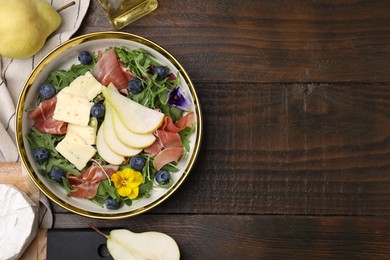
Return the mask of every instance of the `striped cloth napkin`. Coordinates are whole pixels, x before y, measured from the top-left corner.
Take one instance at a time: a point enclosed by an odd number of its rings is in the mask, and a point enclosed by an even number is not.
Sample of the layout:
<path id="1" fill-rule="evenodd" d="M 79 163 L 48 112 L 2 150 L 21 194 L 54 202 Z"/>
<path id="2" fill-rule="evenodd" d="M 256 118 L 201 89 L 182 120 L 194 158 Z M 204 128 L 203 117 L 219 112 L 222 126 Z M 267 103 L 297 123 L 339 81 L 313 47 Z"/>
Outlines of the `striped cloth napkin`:
<path id="1" fill-rule="evenodd" d="M 14 162 L 19 161 L 15 140 L 15 110 L 18 99 L 25 82 L 28 76 L 40 60 L 51 50 L 58 45 L 69 39 L 77 30 L 80 26 L 89 6 L 90 0 L 76 0 L 74 5 L 60 12 L 62 19 L 62 25 L 50 36 L 45 45 L 37 54 L 30 58 L 26 59 L 9 59 L 4 57 L 0 57 L 0 115 L 0 162 Z M 72 1 L 69 0 L 47 0 L 56 10 Z"/>

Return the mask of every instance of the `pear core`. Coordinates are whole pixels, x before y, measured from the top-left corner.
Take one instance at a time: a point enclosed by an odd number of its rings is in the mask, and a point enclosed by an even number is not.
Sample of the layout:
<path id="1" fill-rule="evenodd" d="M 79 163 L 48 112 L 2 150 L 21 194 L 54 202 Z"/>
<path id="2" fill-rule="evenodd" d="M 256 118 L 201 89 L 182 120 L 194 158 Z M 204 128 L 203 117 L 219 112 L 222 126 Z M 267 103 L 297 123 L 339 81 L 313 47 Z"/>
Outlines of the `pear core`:
<path id="1" fill-rule="evenodd" d="M 43 0 L 0 0 L 0 55 L 10 58 L 20 59 L 30 57 L 37 53 L 44 45 L 48 36 L 57 29 L 61 24 L 61 16 L 53 8 L 49 3 Z"/>

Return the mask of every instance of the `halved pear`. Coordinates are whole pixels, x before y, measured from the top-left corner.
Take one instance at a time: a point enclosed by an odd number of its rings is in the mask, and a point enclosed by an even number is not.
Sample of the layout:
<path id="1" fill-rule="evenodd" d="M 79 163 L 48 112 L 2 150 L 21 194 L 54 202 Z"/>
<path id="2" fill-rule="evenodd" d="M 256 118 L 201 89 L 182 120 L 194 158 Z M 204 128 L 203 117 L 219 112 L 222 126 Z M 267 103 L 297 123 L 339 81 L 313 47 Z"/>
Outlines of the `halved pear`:
<path id="1" fill-rule="evenodd" d="M 93 225 L 91 227 L 100 234 L 107 238 L 107 247 L 112 257 L 117 260 L 142 259 L 180 260 L 180 251 L 176 242 L 173 238 L 166 234 L 159 232 L 150 231 L 148 232 L 136 233 L 126 229 L 115 229 L 111 231 L 109 235 L 104 234 Z"/>
<path id="2" fill-rule="evenodd" d="M 135 256 L 135 259 L 157 259 L 176 260 L 180 259 L 180 252 L 177 244 L 173 238 L 163 233 L 150 231 L 141 233 L 135 233 L 125 229 L 117 229 L 111 231 L 107 241 L 107 247 L 112 256 L 116 259 L 132 259 L 130 258 L 125 258 L 123 254 L 129 253 L 129 257 Z"/>
<path id="3" fill-rule="evenodd" d="M 113 86 L 106 87 L 102 87 L 102 94 L 111 105 L 118 114 L 120 119 L 125 127 L 131 131 L 138 134 L 146 134 L 154 132 L 162 123 L 164 116 L 164 114 L 160 112 L 146 107 L 120 94 L 118 90 Z"/>
<path id="4" fill-rule="evenodd" d="M 112 114 L 113 114 L 112 108 L 111 106 L 106 104 L 105 109 L 106 107 L 105 117 L 104 121 L 102 124 L 101 129 L 103 126 L 104 130 L 104 137 L 106 142 L 108 146 L 113 152 L 126 157 L 133 156 L 141 152 L 143 150 L 141 149 L 134 148 L 124 145 L 118 138 L 114 129 L 113 122 L 113 118 Z"/>
<path id="5" fill-rule="evenodd" d="M 112 108 L 110 108 L 113 121 L 113 126 L 116 134 L 119 140 L 126 145 L 135 148 L 144 148 L 148 147 L 153 144 L 156 139 L 156 137 L 152 134 L 151 133 L 147 134 L 138 134 L 131 131 L 126 128 L 123 124 L 117 112 Z M 106 108 L 111 107 L 110 103 L 106 103 Z"/>
<path id="6" fill-rule="evenodd" d="M 111 164 L 115 165 L 119 165 L 125 160 L 124 157 L 112 151 L 107 144 L 105 139 L 104 136 L 104 127 L 101 126 L 98 131 L 97 136 L 96 143 L 96 147 L 99 154 L 104 160 Z"/>

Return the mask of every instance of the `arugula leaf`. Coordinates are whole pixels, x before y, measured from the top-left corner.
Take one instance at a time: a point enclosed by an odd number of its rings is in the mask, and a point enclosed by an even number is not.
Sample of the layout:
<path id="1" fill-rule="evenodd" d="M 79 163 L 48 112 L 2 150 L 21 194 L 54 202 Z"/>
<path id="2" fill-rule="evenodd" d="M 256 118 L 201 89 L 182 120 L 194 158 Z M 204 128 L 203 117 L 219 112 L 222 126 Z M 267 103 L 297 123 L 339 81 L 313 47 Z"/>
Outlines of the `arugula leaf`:
<path id="1" fill-rule="evenodd" d="M 64 188 L 68 193 L 71 189 L 71 186 L 67 178 L 63 176 L 62 178 L 61 176 L 62 182 L 62 187 L 64 187 Z"/>
<path id="2" fill-rule="evenodd" d="M 105 185 L 103 185 L 103 181 L 102 180 L 99 184 L 97 191 L 96 196 L 101 197 L 102 197 L 106 196 L 107 192 L 107 191 L 105 187 Z"/>
<path id="3" fill-rule="evenodd" d="M 162 168 L 162 170 L 166 170 L 170 172 L 178 172 L 180 170 L 177 166 L 172 163 L 169 163 L 165 165 Z"/>
<path id="4" fill-rule="evenodd" d="M 145 198 L 143 197 L 147 198 L 150 197 L 150 194 L 153 187 L 153 183 L 151 182 L 147 182 L 142 184 L 139 186 L 139 193 L 138 198 Z"/>
<path id="5" fill-rule="evenodd" d="M 111 182 L 107 179 L 106 179 L 102 181 L 101 180 L 100 185 L 104 186 L 105 189 L 108 195 L 112 198 L 118 201 L 120 197 L 120 195 L 118 193 L 116 188 L 109 183 Z"/>
<path id="6" fill-rule="evenodd" d="M 102 207 L 103 207 L 103 206 L 105 203 L 106 198 L 100 197 L 101 196 L 96 196 L 90 199 L 90 200 L 96 203 Z"/>
<path id="7" fill-rule="evenodd" d="M 188 153 L 190 149 L 190 147 L 189 136 L 194 132 L 195 126 L 191 127 L 187 127 L 181 131 L 179 133 L 183 146 Z"/>
<path id="8" fill-rule="evenodd" d="M 126 197 L 124 199 L 123 197 L 123 202 L 125 203 L 120 203 L 120 207 L 124 205 L 122 204 L 127 204 L 125 205 L 130 206 L 132 205 L 132 200 L 130 198 Z"/>

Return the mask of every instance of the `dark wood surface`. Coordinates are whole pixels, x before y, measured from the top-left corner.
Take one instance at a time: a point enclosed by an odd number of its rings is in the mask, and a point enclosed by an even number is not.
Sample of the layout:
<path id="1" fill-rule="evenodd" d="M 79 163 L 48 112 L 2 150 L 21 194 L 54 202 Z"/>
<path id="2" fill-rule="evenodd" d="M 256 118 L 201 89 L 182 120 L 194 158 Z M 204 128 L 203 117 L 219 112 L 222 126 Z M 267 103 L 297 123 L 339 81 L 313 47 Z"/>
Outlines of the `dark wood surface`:
<path id="1" fill-rule="evenodd" d="M 204 120 L 204 136 L 199 158 L 188 179 L 173 196 L 148 213 L 119 221 L 91 220 L 68 212 L 54 205 L 55 217 L 54 228 L 87 228 L 91 221 L 99 227 L 124 227 L 139 232 L 153 230 L 164 232 L 175 238 L 179 245 L 184 259 L 371 259 L 390 258 L 390 1 L 346 0 L 246 0 L 221 0 L 201 1 L 179 0 L 160 0 L 156 11 L 121 30 L 134 33 L 156 42 L 173 54 L 186 69 L 192 79 L 200 99 Z M 91 32 L 113 30 L 96 1 L 91 0 L 90 8 L 77 35 Z"/>

